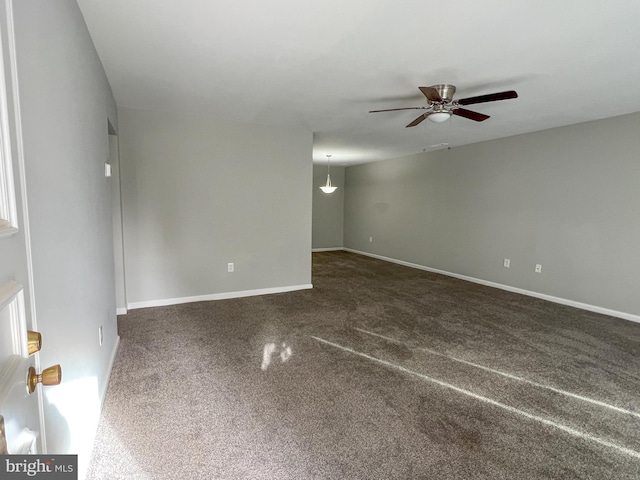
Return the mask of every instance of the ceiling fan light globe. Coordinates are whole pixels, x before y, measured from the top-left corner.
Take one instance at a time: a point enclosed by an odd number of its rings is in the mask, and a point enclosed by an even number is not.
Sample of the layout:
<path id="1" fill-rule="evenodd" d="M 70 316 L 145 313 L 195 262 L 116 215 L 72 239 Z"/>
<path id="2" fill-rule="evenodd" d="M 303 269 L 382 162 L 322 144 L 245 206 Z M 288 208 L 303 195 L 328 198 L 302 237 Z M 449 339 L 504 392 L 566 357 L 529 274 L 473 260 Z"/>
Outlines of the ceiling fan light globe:
<path id="1" fill-rule="evenodd" d="M 448 112 L 437 112 L 430 114 L 428 117 L 429 120 L 435 123 L 442 123 L 450 119 L 451 114 Z"/>

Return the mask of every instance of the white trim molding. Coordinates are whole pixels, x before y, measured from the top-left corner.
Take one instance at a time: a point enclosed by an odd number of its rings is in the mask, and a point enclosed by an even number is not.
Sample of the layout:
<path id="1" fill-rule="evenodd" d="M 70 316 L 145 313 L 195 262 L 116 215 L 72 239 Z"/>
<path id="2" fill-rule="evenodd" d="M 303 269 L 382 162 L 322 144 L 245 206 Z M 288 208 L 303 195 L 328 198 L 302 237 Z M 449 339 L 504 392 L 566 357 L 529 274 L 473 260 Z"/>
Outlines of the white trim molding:
<path id="1" fill-rule="evenodd" d="M 116 340 L 111 354 L 105 377 L 106 380 L 101 393 L 100 394 L 100 408 L 101 412 L 104 405 L 105 400 L 113 367 L 116 357 L 120 342 L 120 336 L 116 336 Z"/>
<path id="2" fill-rule="evenodd" d="M 23 286 L 14 281 L 10 281 L 0 287 L 0 328 L 3 338 L 10 341 L 3 344 L 11 351 L 4 352 L 4 356 L 0 358 L 0 406 L 4 401 L 13 387 L 16 376 L 23 365 L 22 360 L 28 358 L 27 329 L 24 304 Z"/>
<path id="3" fill-rule="evenodd" d="M 0 237 L 12 235 L 18 231 L 18 219 L 13 174 L 9 111 L 6 77 L 7 70 L 3 60 L 5 48 L 0 37 L 0 149 Z M 9 33 L 9 41 L 11 37 Z"/>
<path id="4" fill-rule="evenodd" d="M 9 330 L 8 334 L 11 339 L 12 353 L 22 358 L 29 358 L 27 338 L 27 321 L 25 309 L 23 286 L 13 280 L 0 287 L 0 312 L 6 308 L 8 313 L 7 317 L 9 321 L 7 325 L 2 325 L 2 330 Z"/>
<path id="5" fill-rule="evenodd" d="M 640 316 L 575 301 L 523 289 L 493 282 L 477 278 L 437 269 L 417 264 L 370 253 L 349 248 L 345 248 L 342 250 L 362 255 L 397 264 L 430 272 L 444 275 L 479 284 L 511 292 L 533 297 L 568 306 L 592 312 L 615 317 L 635 322 L 640 323 Z"/>
<path id="6" fill-rule="evenodd" d="M 337 251 L 341 251 L 346 250 L 342 247 L 331 247 L 329 248 L 314 248 L 313 247 L 312 252 L 322 252 Z"/>
<path id="7" fill-rule="evenodd" d="M 263 295 L 281 293 L 309 289 L 313 288 L 312 284 L 305 284 L 289 286 L 239 291 L 231 292 L 227 292 L 216 294 L 209 294 L 197 296 L 183 297 L 154 300 L 128 303 L 126 308 L 130 310 L 150 307 L 165 306 L 204 301 L 209 301 L 229 299 Z"/>

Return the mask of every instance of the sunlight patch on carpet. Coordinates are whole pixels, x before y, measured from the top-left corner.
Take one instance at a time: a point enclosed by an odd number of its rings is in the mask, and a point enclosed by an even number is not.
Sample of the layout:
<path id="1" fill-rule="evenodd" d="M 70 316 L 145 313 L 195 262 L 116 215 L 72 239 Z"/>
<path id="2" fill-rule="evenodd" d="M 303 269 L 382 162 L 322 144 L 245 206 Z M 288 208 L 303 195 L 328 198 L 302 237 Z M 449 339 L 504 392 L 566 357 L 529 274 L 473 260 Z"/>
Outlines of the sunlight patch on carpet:
<path id="1" fill-rule="evenodd" d="M 640 459 L 640 452 L 635 451 L 581 431 L 575 429 L 529 413 L 486 397 L 448 383 L 395 364 L 329 341 L 315 336 L 309 336 L 317 341 L 341 350 L 413 376 L 465 395 L 488 404 L 498 407 L 507 411 L 555 428 L 576 437 L 593 442 L 606 447 L 614 449 L 623 454 Z"/>
<path id="2" fill-rule="evenodd" d="M 586 402 L 618 412 L 636 417 L 640 419 L 640 413 L 632 411 L 613 405 L 594 399 L 556 388 L 551 386 L 542 384 L 508 373 L 445 354 L 436 351 L 425 347 L 414 347 L 419 350 L 476 368 L 513 380 L 529 384 L 536 387 L 541 388 L 582 401 Z M 413 348 L 404 342 L 376 333 L 365 330 L 355 327 L 356 331 L 380 338 L 390 342 L 402 345 L 408 348 Z"/>

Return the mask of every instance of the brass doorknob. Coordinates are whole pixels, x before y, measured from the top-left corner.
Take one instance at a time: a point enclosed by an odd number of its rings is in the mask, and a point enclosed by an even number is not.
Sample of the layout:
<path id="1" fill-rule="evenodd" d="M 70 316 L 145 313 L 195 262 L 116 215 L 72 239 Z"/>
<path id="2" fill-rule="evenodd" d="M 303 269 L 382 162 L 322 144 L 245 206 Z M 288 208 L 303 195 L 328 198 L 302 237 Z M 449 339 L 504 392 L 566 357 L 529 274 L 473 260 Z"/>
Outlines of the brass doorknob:
<path id="1" fill-rule="evenodd" d="M 32 394 L 35 390 L 37 384 L 41 383 L 44 385 L 57 385 L 61 383 L 62 377 L 61 365 L 54 365 L 44 370 L 41 374 L 37 374 L 34 367 L 29 367 L 27 378 L 27 390 L 29 394 Z"/>
<path id="2" fill-rule="evenodd" d="M 28 350 L 29 356 L 37 352 L 41 349 L 42 345 L 42 337 L 40 333 L 35 331 L 27 331 L 28 343 Z"/>

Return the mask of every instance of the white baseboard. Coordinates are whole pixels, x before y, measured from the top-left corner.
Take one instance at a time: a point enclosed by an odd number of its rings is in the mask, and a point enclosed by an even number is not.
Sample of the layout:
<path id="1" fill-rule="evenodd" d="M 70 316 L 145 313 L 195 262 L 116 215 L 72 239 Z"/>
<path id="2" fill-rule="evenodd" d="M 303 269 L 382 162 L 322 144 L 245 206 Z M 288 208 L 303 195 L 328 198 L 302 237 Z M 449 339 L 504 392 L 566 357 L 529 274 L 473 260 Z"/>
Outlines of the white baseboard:
<path id="1" fill-rule="evenodd" d="M 142 308 L 161 306 L 166 306 L 179 304 L 206 301 L 220 300 L 270 294 L 282 293 L 313 288 L 313 284 L 303 284 L 290 286 L 269 288 L 212 294 L 196 296 L 162 299 L 128 303 L 126 307 L 130 310 Z"/>
<path id="2" fill-rule="evenodd" d="M 551 302 L 569 306 L 593 312 L 611 316 L 635 322 L 640 323 L 640 316 L 583 303 L 519 288 L 480 279 L 437 269 L 413 263 L 382 256 L 349 248 L 345 248 L 342 250 L 409 267 L 440 274 L 491 287 L 546 300 Z"/>
<path id="3" fill-rule="evenodd" d="M 341 251 L 346 250 L 342 247 L 330 247 L 328 248 L 314 248 L 313 247 L 312 252 L 320 252 L 337 251 Z"/>
<path id="4" fill-rule="evenodd" d="M 100 417 L 101 417 L 109 384 L 111 374 L 120 342 L 120 337 L 116 335 L 116 341 L 112 350 L 108 366 L 105 375 L 105 380 L 103 388 L 99 393 L 99 412 L 97 412 L 97 418 L 95 418 L 95 426 L 85 440 L 81 449 L 78 453 L 78 469 L 77 478 L 80 480 L 85 480 L 90 463 L 92 454 L 92 446 L 94 445 L 98 429 Z"/>
<path id="5" fill-rule="evenodd" d="M 110 377 L 115 360 L 119 346 L 120 341 L 120 337 L 116 334 L 116 341 L 112 350 L 105 378 L 106 379 L 103 390 L 100 393 L 100 409 L 102 410 L 108 388 Z"/>
<path id="6" fill-rule="evenodd" d="M 116 311 L 116 315 L 126 315 L 127 313 L 127 308 L 117 308 Z"/>

